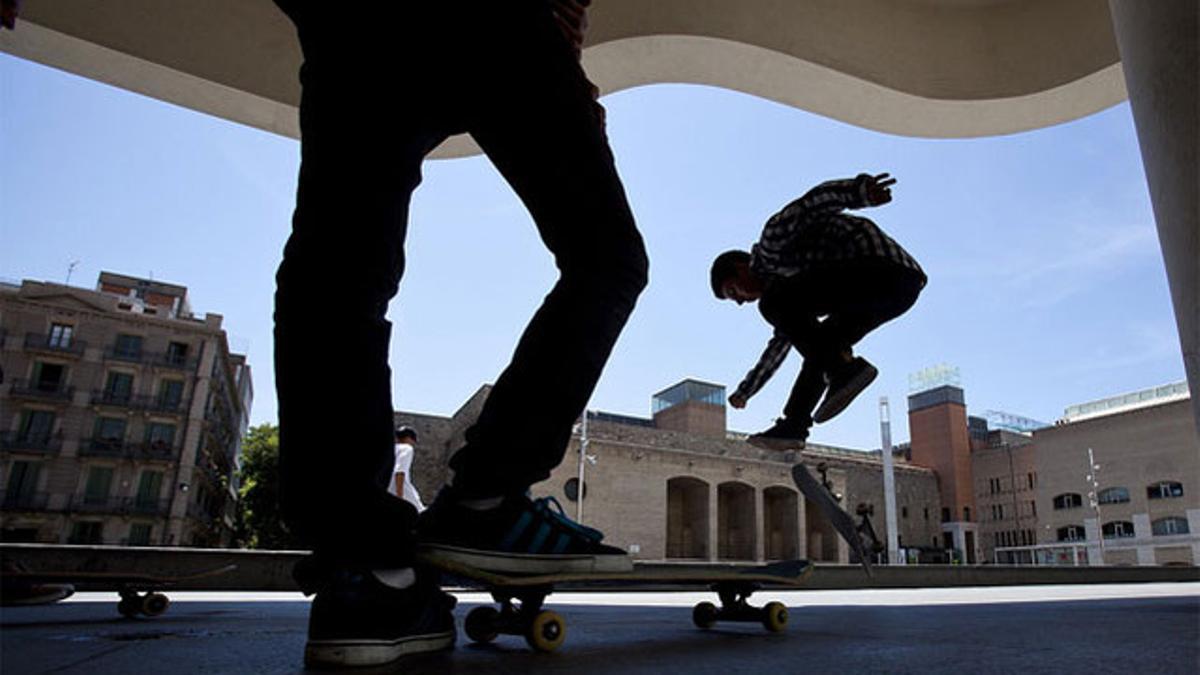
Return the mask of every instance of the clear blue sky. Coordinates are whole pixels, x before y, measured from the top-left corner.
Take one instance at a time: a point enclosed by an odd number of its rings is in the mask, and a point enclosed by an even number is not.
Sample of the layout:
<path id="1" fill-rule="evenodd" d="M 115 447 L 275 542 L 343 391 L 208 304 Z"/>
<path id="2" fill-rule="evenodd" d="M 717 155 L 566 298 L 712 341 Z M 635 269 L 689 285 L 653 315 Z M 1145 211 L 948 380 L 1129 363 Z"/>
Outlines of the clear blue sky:
<path id="1" fill-rule="evenodd" d="M 886 171 L 898 178 L 893 204 L 865 212 L 918 257 L 931 281 L 914 310 L 868 337 L 858 349 L 880 367 L 881 377 L 844 415 L 813 430 L 815 442 L 861 448 L 879 446 L 877 399 L 891 398 L 895 440 L 905 440 L 908 373 L 943 362 L 959 366 L 970 412 L 998 409 L 1050 421 L 1074 403 L 1185 378 L 1174 320 L 1129 108 L 1124 104 L 1069 124 L 1003 137 L 963 140 L 910 139 L 872 132 L 738 93 L 697 86 L 659 85 L 607 95 L 610 139 L 651 257 L 651 283 L 620 341 L 589 407 L 648 417 L 651 394 L 689 375 L 733 387 L 757 358 L 771 332 L 754 309 L 715 301 L 707 286 L 707 266 L 717 252 L 754 243 L 767 216 L 823 179 Z M 255 375 L 254 423 L 275 420 L 270 325 L 273 276 L 288 229 L 299 153 L 298 143 L 0 54 L 0 278 L 63 281 L 70 261 L 80 260 L 70 283 L 90 287 L 102 269 L 187 285 L 195 311 L 222 313 L 234 348 L 248 353 Z M 392 309 L 395 406 L 400 409 L 448 415 L 506 364 L 519 333 L 555 277 L 552 264 L 523 208 L 485 158 L 430 161 L 412 207 L 408 272 Z M 800 362 L 794 354 L 744 412 L 730 409 L 729 428 L 750 432 L 765 428 L 779 412 Z"/>

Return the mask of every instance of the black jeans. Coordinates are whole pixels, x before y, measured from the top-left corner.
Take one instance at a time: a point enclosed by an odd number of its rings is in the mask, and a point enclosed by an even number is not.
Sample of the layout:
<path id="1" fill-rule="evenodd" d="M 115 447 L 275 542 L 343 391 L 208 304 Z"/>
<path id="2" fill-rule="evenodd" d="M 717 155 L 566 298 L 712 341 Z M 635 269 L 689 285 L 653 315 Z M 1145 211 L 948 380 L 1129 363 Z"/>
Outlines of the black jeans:
<path id="1" fill-rule="evenodd" d="M 485 3 L 326 3 L 279 0 L 297 27 L 305 59 L 301 72 L 301 166 L 293 227 L 276 280 L 275 355 L 280 428 L 281 501 L 286 519 L 319 554 L 356 564 L 401 565 L 412 559 L 415 509 L 385 492 L 392 465 L 391 377 L 387 359 L 391 325 L 383 318 L 404 271 L 404 241 L 410 196 L 421 180 L 420 167 L 425 156 L 450 134 L 468 131 L 528 207 L 561 275 L 522 335 L 510 365 L 500 375 L 464 447 L 453 457 L 454 487 L 464 495 L 482 497 L 521 491 L 547 476 L 563 457 L 574 421 L 583 408 L 647 278 L 647 259 L 587 83 L 545 0 L 509 0 Z M 471 246 L 469 228 L 486 225 L 465 222 L 462 246 Z M 447 274 L 471 273 L 446 260 Z"/>
<path id="2" fill-rule="evenodd" d="M 884 323 L 901 315 L 912 307 L 926 282 L 924 274 L 895 264 L 867 261 L 803 273 L 770 284 L 759 301 L 759 309 L 764 318 L 785 335 L 803 357 L 803 364 L 783 411 L 786 418 L 806 429 L 812 425 L 811 415 L 826 388 L 826 376 L 834 365 L 841 362 L 839 355 L 848 351 L 866 335 Z"/>

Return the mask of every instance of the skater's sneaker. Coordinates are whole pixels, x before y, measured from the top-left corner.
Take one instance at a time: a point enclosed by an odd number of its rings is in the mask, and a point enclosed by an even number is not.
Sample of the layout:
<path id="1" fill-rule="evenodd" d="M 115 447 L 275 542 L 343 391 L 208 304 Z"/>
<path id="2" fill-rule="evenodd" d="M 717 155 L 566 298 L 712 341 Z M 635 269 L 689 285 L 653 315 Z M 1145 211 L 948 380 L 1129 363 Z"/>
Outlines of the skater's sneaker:
<path id="1" fill-rule="evenodd" d="M 604 534 L 568 519 L 556 499 L 550 497 L 532 500 L 525 494 L 495 498 L 495 505 L 488 500 L 461 502 L 449 487 L 442 490 L 433 504 L 420 515 L 417 527 L 420 556 L 433 563 L 442 562 L 455 563 L 502 574 L 529 575 L 577 572 L 619 572 L 632 570 L 632 561 L 623 550 L 600 543 Z"/>
<path id="2" fill-rule="evenodd" d="M 452 648 L 456 637 L 453 609 L 457 600 L 439 589 L 434 578 L 410 569 L 389 572 L 337 570 L 316 584 L 316 596 L 311 606 L 305 660 L 307 667 L 379 666 L 409 656 Z M 312 592 L 312 583 L 307 589 L 298 567 L 297 578 L 306 592 Z M 395 588 L 406 583 L 406 588 Z"/>
<path id="3" fill-rule="evenodd" d="M 765 449 L 781 451 L 792 450 L 799 450 L 804 448 L 808 434 L 807 428 L 784 417 L 780 417 L 773 426 L 762 432 L 749 436 L 747 440 L 752 445 Z"/>
<path id="4" fill-rule="evenodd" d="M 871 384 L 878 374 L 877 368 L 861 357 L 856 357 L 831 375 L 826 397 L 813 415 L 814 422 L 821 423 L 828 421 L 842 412 L 865 388 Z"/>

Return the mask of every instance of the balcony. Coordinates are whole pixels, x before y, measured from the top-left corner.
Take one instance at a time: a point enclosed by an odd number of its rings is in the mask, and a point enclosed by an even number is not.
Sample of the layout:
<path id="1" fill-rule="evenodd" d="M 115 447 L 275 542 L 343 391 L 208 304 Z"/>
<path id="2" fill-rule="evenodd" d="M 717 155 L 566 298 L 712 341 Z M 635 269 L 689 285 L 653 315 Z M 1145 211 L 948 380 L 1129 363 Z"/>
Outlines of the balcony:
<path id="1" fill-rule="evenodd" d="M 105 361 L 120 361 L 130 363 L 141 363 L 149 360 L 149 356 L 145 352 L 140 349 L 122 349 L 115 346 L 105 348 L 104 357 Z"/>
<path id="2" fill-rule="evenodd" d="M 80 457 L 95 457 L 118 458 L 129 457 L 130 449 L 123 439 L 113 438 L 83 438 L 77 452 Z"/>
<path id="3" fill-rule="evenodd" d="M 6 491 L 0 491 L 0 510 L 9 512 L 16 511 L 46 511 L 50 493 L 44 492 L 10 493 Z"/>
<path id="4" fill-rule="evenodd" d="M 150 441 L 130 445 L 129 450 L 133 459 L 145 461 L 167 461 L 165 462 L 177 461 L 180 453 L 180 448 L 176 447 L 169 443 L 162 441 Z"/>
<path id="5" fill-rule="evenodd" d="M 85 495 L 72 495 L 69 507 L 69 512 L 129 516 L 144 516 L 161 517 L 167 515 L 170 503 L 168 499 L 149 499 L 141 497 L 97 496 Z"/>
<path id="6" fill-rule="evenodd" d="M 72 399 L 74 392 L 74 387 L 68 387 L 62 382 L 19 380 L 14 380 L 9 394 L 15 398 L 23 398 L 59 402 L 68 402 Z"/>
<path id="7" fill-rule="evenodd" d="M 166 462 L 177 461 L 180 449 L 172 444 L 164 441 L 134 442 L 128 442 L 122 439 L 83 438 L 77 454 L 81 457 L 101 457 L 134 460 L 139 461 L 161 461 Z"/>
<path id="8" fill-rule="evenodd" d="M 139 398 L 131 393 L 109 390 L 97 390 L 92 392 L 91 401 L 92 405 L 102 405 L 118 407 L 134 407 L 134 402 Z"/>
<path id="9" fill-rule="evenodd" d="M 171 399 L 161 396 L 134 395 L 130 393 L 107 390 L 96 390 L 91 393 L 91 405 L 127 408 L 165 414 L 179 415 L 183 413 L 183 401 L 179 399 Z"/>
<path id="10" fill-rule="evenodd" d="M 24 346 L 26 350 L 59 356 L 80 357 L 86 348 L 86 342 L 83 341 L 37 333 L 27 333 L 24 342 Z"/>
<path id="11" fill-rule="evenodd" d="M 153 364 L 158 367 L 187 371 L 196 369 L 198 360 L 194 358 L 189 358 L 185 355 L 166 353 L 161 353 L 153 356 L 151 360 Z"/>
<path id="12" fill-rule="evenodd" d="M 48 455 L 56 455 L 61 451 L 62 439 L 47 433 L 17 432 L 16 431 L 0 432 L 0 450 L 15 452 L 21 452 Z"/>
<path id="13" fill-rule="evenodd" d="M 118 514 L 124 513 L 123 506 L 127 498 L 107 496 L 94 496 L 86 495 L 72 495 L 68 510 L 75 513 Z"/>

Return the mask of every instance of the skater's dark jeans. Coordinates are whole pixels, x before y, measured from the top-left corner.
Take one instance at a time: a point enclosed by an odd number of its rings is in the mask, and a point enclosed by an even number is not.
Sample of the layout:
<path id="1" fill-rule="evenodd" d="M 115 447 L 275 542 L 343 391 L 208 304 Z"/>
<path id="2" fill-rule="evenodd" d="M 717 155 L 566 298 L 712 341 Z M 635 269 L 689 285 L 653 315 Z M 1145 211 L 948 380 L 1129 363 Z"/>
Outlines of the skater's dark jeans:
<path id="1" fill-rule="evenodd" d="M 404 271 L 404 244 L 410 196 L 421 180 L 421 161 L 448 135 L 468 131 L 527 206 L 561 276 L 529 324 L 461 449 L 452 459 L 455 489 L 464 496 L 483 497 L 523 491 L 561 463 L 574 421 L 583 408 L 647 278 L 647 259 L 586 80 L 544 0 L 510 0 L 486 3 L 330 3 L 279 0 L 297 26 L 305 59 L 301 72 L 301 166 L 293 227 L 276 280 L 275 357 L 280 429 L 281 500 L 287 521 L 322 556 L 353 564 L 395 567 L 412 561 L 415 509 L 385 492 L 393 464 L 391 374 L 388 365 L 390 325 L 384 316 Z M 490 223 L 464 222 L 459 237 L 463 247 L 472 247 L 471 232 Z M 456 259 L 439 260 L 446 275 L 472 275 Z M 480 279 L 479 303 L 490 302 L 486 279 Z M 472 307 L 445 307 L 446 312 L 472 312 Z M 458 367 L 451 356 L 444 368 Z"/>
<path id="2" fill-rule="evenodd" d="M 827 374 L 841 362 L 840 354 L 848 351 L 866 335 L 884 323 L 901 315 L 913 306 L 926 281 L 924 274 L 894 264 L 866 262 L 804 273 L 770 284 L 760 300 L 759 309 L 764 318 L 784 334 L 803 357 L 803 364 L 784 408 L 785 419 L 806 430 L 812 425 L 811 414 L 825 391 Z"/>

